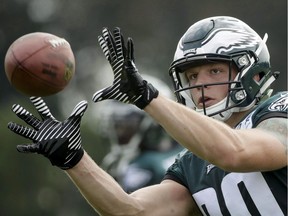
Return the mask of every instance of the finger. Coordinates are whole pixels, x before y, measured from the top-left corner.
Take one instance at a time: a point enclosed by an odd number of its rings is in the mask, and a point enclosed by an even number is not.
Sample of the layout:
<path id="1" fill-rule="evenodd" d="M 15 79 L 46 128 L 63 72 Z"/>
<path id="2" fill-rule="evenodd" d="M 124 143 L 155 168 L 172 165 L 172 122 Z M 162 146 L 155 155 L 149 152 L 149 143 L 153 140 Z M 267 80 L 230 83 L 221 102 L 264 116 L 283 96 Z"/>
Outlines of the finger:
<path id="1" fill-rule="evenodd" d="M 117 54 L 118 60 L 123 59 L 124 59 L 123 51 L 124 45 L 124 40 L 119 27 L 116 27 L 113 32 L 115 41 L 116 48 L 116 52 Z"/>
<path id="2" fill-rule="evenodd" d="M 34 128 L 37 129 L 40 127 L 41 123 L 41 121 L 36 117 L 29 112 L 24 108 L 21 106 L 17 104 L 14 104 L 12 107 L 12 111 L 20 118 L 26 122 L 28 124 Z"/>
<path id="3" fill-rule="evenodd" d="M 73 147 L 75 143 L 76 144 L 81 144 L 81 138 L 79 130 L 80 130 L 80 124 L 82 117 L 84 114 L 88 106 L 88 105 L 87 101 L 81 101 L 76 105 L 68 119 L 64 121 L 63 125 L 65 125 L 65 130 L 62 131 L 59 135 L 59 137 L 64 137 L 63 134 L 69 138 L 71 142 L 68 147 L 72 144 Z"/>
<path id="4" fill-rule="evenodd" d="M 109 37 L 109 32 L 107 28 L 103 28 L 102 33 L 102 35 L 98 36 L 98 42 L 107 60 L 111 62 L 111 59 L 109 49 L 107 43 L 108 35 Z"/>
<path id="5" fill-rule="evenodd" d="M 111 59 L 110 56 L 109 50 L 107 44 L 105 40 L 102 36 L 98 36 L 98 42 L 102 50 L 102 51 L 104 54 L 107 60 L 110 62 Z"/>
<path id="6" fill-rule="evenodd" d="M 69 118 L 74 117 L 78 117 L 76 116 L 82 117 L 84 114 L 88 106 L 88 105 L 87 101 L 83 100 L 84 101 L 79 102 L 74 108 Z"/>
<path id="7" fill-rule="evenodd" d="M 29 139 L 34 140 L 35 134 L 36 136 L 36 131 L 30 128 L 20 125 L 17 124 L 13 122 L 9 122 L 8 124 L 8 128 L 13 132 L 24 137 L 24 138 L 28 138 Z"/>
<path id="8" fill-rule="evenodd" d="M 109 61 L 114 62 L 116 59 L 117 61 L 116 48 L 115 44 L 114 39 L 111 32 L 107 29 L 109 28 L 104 28 L 102 31 L 102 36 L 105 40 L 109 51 L 110 55 L 109 55 L 111 59 L 111 60 Z"/>
<path id="9" fill-rule="evenodd" d="M 34 143 L 35 144 L 23 145 L 17 145 L 16 150 L 17 148 L 18 152 L 25 153 L 38 153 L 39 151 L 39 145 Z"/>
<path id="10" fill-rule="evenodd" d="M 120 85 L 119 82 L 111 86 L 98 91 L 93 95 L 92 100 L 93 102 L 97 102 L 109 99 L 112 99 L 117 100 L 122 102 L 127 103 L 129 102 L 129 98 L 127 94 L 120 91 L 119 90 Z"/>
<path id="11" fill-rule="evenodd" d="M 102 30 L 102 35 L 104 40 L 106 41 L 108 39 L 109 35 L 110 35 L 112 34 L 108 32 L 110 32 L 108 28 L 106 27 L 105 26 Z"/>
<path id="12" fill-rule="evenodd" d="M 109 91 L 111 89 L 110 85 L 109 87 L 107 87 L 103 89 L 99 90 L 93 94 L 92 99 L 92 101 L 97 102 L 107 99 L 106 95 Z"/>
<path id="13" fill-rule="evenodd" d="M 44 101 L 41 97 L 36 97 L 32 96 L 34 97 L 30 97 L 31 102 L 33 103 L 39 114 L 43 120 L 50 118 L 55 119 L 51 113 L 48 107 Z"/>
<path id="14" fill-rule="evenodd" d="M 132 38 L 128 38 L 127 45 L 127 59 L 132 61 L 135 62 L 134 53 L 134 46 Z"/>

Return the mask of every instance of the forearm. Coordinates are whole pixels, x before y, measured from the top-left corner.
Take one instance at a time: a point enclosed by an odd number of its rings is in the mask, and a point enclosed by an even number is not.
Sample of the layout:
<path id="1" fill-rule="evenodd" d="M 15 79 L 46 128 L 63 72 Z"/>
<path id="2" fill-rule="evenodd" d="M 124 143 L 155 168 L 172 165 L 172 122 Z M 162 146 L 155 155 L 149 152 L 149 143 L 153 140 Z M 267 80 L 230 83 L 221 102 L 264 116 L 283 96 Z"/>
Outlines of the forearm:
<path id="1" fill-rule="evenodd" d="M 224 151 L 231 152 L 230 148 L 234 148 L 231 144 L 231 140 L 236 138 L 231 135 L 229 137 L 231 130 L 228 126 L 221 122 L 216 121 L 210 118 L 192 111 L 190 109 L 163 97 L 159 96 L 157 100 L 153 100 L 145 109 L 151 116 L 165 128 L 167 132 L 181 144 L 185 147 L 193 152 L 197 155 L 211 162 L 219 157 L 219 153 L 223 155 Z M 165 107 L 165 111 L 163 111 L 163 107 Z M 225 141 L 225 140 L 229 139 L 229 142 Z"/>
<path id="2" fill-rule="evenodd" d="M 278 168 L 283 164 L 283 155 L 281 161 L 279 156 L 282 155 L 281 150 L 282 146 L 275 138 L 260 130 L 255 129 L 241 130 L 235 130 L 221 122 L 195 112 L 186 107 L 160 96 L 159 96 L 150 103 L 145 109 L 155 120 L 161 124 L 170 135 L 182 145 L 198 156 L 224 169 L 232 171 L 239 171 L 268 170 Z M 165 107 L 165 111 L 163 111 L 163 107 Z"/>
<path id="3" fill-rule="evenodd" d="M 96 211 L 102 215 L 114 215 L 118 214 L 122 212 L 126 215 L 137 215 L 138 208 L 129 195 L 123 191 L 123 190 L 115 180 L 98 166 L 86 152 L 85 152 L 83 157 L 77 165 L 71 169 L 67 170 L 68 175 L 88 202 Z"/>

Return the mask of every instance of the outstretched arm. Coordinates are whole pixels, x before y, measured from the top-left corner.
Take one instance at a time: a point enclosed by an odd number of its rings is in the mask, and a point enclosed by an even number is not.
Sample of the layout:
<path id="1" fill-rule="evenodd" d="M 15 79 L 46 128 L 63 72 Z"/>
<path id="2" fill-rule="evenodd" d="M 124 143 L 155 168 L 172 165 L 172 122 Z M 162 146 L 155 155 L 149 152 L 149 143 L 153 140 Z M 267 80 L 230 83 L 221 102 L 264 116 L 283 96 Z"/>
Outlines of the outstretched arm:
<path id="1" fill-rule="evenodd" d="M 108 29 L 105 29 L 101 37 L 101 46 L 105 55 L 112 67 L 114 72 L 114 83 L 109 87 L 96 92 L 93 98 L 94 102 L 109 99 L 113 99 L 134 104 L 148 113 L 160 124 L 164 127 L 169 134 L 179 143 L 201 158 L 228 171 L 242 172 L 257 171 L 266 171 L 279 169 L 287 165 L 287 144 L 280 141 L 287 139 L 287 121 L 283 120 L 278 120 L 284 132 L 280 134 L 276 131 L 270 134 L 271 130 L 262 126 L 255 129 L 236 130 L 223 123 L 198 113 L 158 94 L 154 87 L 142 78 L 134 63 L 133 46 L 132 40 L 128 39 L 127 47 L 125 46 L 123 38 L 119 28 L 114 29 L 114 38 Z M 271 121 L 270 119 L 265 121 Z"/>
<path id="2" fill-rule="evenodd" d="M 94 209 L 102 215 L 134 215 L 132 216 L 141 215 L 155 215 L 172 216 L 177 215 L 181 216 L 190 215 L 201 215 L 188 190 L 183 186 L 173 181 L 166 180 L 160 184 L 140 189 L 131 194 L 127 194 L 119 185 L 115 180 L 97 165 L 85 151 L 83 158 L 77 165 L 71 169 L 65 170 L 71 179 Z"/>
<path id="3" fill-rule="evenodd" d="M 31 101 L 35 106 L 40 118 L 38 118 L 21 106 L 16 104 L 12 108 L 14 113 L 31 127 L 24 126 L 11 122 L 8 124 L 8 128 L 17 134 L 29 139 L 33 142 L 25 145 L 17 145 L 17 151 L 24 153 L 36 153 L 41 154 L 48 158 L 52 164 L 66 171 L 69 176 L 81 192 L 86 199 L 95 210 L 103 215 L 163 215 L 167 216 L 172 215 L 191 215 L 191 209 L 198 209 L 192 199 L 192 196 L 186 188 L 175 182 L 165 183 L 142 189 L 130 195 L 125 192 L 115 180 L 98 166 L 84 150 L 81 143 L 80 126 L 81 119 L 87 107 L 87 102 L 83 101 L 77 104 L 68 118 L 62 122 L 55 119 L 43 99 L 38 97 L 30 97 Z"/>
<path id="4" fill-rule="evenodd" d="M 144 109 L 148 113 L 160 124 L 164 127 L 166 131 L 185 147 L 200 157 L 226 170 L 239 172 L 260 171 L 265 171 L 278 169 L 287 166 L 287 119 L 276 119 L 277 123 L 277 127 L 275 127 L 275 120 L 271 119 L 266 120 L 259 124 L 257 128 L 236 130 L 221 122 L 200 114 L 180 104 L 179 104 L 160 95 L 155 99 Z M 165 106 L 165 112 L 162 111 Z"/>

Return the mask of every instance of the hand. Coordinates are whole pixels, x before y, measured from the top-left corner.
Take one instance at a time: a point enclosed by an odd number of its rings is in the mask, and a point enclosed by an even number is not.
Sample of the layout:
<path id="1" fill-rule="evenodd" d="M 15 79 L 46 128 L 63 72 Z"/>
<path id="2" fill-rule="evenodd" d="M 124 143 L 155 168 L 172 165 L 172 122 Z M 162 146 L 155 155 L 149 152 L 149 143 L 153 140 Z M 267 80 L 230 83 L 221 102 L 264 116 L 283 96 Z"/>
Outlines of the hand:
<path id="1" fill-rule="evenodd" d="M 127 48 L 125 47 L 124 40 L 119 28 L 114 28 L 113 34 L 106 28 L 104 28 L 101 35 L 98 37 L 98 41 L 106 58 L 109 62 L 112 68 L 114 75 L 114 80 L 112 85 L 96 92 L 93 96 L 92 100 L 96 102 L 108 99 L 114 99 L 126 103 L 130 103 L 134 104 L 141 109 L 144 109 L 152 100 L 158 96 L 158 90 L 140 76 L 134 62 L 134 53 L 133 42 L 131 38 L 128 38 L 127 44 Z"/>
<path id="2" fill-rule="evenodd" d="M 30 99 L 36 108 L 41 118 L 41 120 L 36 117 L 19 105 L 14 104 L 12 107 L 12 111 L 20 118 L 33 128 L 26 127 L 12 122 L 8 122 L 8 128 L 15 133 L 20 135 L 33 141 L 33 143 L 26 145 L 17 145 L 17 151 L 24 153 L 36 153 L 41 154 L 48 158 L 51 161 L 52 165 L 56 165 L 62 169 L 68 169 L 73 167 L 79 162 L 83 155 L 84 151 L 81 144 L 80 125 L 81 119 L 88 105 L 86 101 L 82 101 L 76 105 L 69 118 L 62 122 L 60 122 L 53 117 L 42 98 L 38 97 L 30 97 Z"/>

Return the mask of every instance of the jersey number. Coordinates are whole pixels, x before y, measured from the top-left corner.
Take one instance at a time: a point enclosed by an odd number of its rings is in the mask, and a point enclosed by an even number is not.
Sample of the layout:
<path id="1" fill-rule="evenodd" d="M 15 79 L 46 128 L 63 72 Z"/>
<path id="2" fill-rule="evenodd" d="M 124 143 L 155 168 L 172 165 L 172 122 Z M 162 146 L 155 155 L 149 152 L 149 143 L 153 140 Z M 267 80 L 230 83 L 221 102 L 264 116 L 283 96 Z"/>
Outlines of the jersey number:
<path id="1" fill-rule="evenodd" d="M 221 186 L 224 201 L 227 209 L 232 216 L 237 215 L 241 216 L 245 215 L 255 215 L 268 216 L 275 215 L 279 216 L 284 215 L 275 199 L 264 178 L 261 173 L 230 173 L 224 177 Z M 220 211 L 219 201 L 216 192 L 214 188 L 210 187 L 193 194 L 193 196 L 203 214 L 207 216 L 216 216 L 220 216 L 224 214 Z"/>

